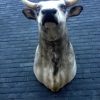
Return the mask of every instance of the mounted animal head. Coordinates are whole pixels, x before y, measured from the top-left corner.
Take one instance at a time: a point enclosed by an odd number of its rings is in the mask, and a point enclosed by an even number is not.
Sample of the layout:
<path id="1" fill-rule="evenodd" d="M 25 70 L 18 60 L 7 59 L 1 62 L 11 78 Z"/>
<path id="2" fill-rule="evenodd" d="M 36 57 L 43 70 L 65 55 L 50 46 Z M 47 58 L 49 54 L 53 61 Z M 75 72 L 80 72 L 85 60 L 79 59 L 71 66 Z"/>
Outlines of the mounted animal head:
<path id="1" fill-rule="evenodd" d="M 59 31 L 63 33 L 65 33 L 62 31 L 65 31 L 66 23 L 66 19 L 69 17 L 76 16 L 80 14 L 83 9 L 83 7 L 81 6 L 76 6 L 72 8 L 68 11 L 67 12 L 67 8 L 75 4 L 75 2 L 76 4 L 78 0 L 57 0 L 43 1 L 36 3 L 26 0 L 22 0 L 23 3 L 26 4 L 27 8 L 23 9 L 23 11 L 22 11 L 25 16 L 29 19 L 37 20 L 39 28 L 39 31 L 42 32 L 42 31 L 47 33 L 48 32 L 46 31 L 51 28 L 52 30 L 55 29 L 53 30 Z M 59 36 L 57 31 L 57 36 L 58 38 L 60 35 Z M 53 33 L 54 33 L 54 31 L 52 32 L 49 30 L 49 32 Z M 50 38 L 50 36 L 47 37 Z M 55 38 L 56 36 L 53 38 L 57 39 Z M 45 37 L 45 34 L 44 35 Z"/>

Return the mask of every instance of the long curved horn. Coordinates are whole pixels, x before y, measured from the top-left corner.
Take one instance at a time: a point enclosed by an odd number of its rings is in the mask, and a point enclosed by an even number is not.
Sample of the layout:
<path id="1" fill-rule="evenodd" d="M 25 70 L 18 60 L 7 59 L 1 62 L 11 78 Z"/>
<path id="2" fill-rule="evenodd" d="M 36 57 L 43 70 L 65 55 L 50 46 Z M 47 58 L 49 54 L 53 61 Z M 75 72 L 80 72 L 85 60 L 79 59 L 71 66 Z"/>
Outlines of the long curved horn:
<path id="1" fill-rule="evenodd" d="M 65 0 L 67 6 L 71 6 L 78 2 L 78 0 Z"/>
<path id="2" fill-rule="evenodd" d="M 22 0 L 22 2 L 26 5 L 31 8 L 35 8 L 33 9 L 37 8 L 37 3 L 32 2 L 27 0 Z"/>

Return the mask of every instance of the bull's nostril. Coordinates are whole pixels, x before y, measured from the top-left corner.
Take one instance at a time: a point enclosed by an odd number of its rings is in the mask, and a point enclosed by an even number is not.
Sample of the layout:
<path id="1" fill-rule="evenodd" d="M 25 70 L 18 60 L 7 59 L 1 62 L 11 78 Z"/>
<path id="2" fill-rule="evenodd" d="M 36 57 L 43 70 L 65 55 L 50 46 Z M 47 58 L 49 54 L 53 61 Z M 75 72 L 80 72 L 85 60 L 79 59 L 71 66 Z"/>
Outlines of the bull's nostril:
<path id="1" fill-rule="evenodd" d="M 56 14 L 57 10 L 55 9 L 44 9 L 43 11 L 42 9 L 42 14 Z"/>
<path id="2" fill-rule="evenodd" d="M 43 15 L 44 14 L 46 13 L 46 10 L 43 10 L 41 11 Z"/>
<path id="3" fill-rule="evenodd" d="M 52 12 L 54 14 L 56 14 L 57 10 L 55 9 L 53 9 Z"/>

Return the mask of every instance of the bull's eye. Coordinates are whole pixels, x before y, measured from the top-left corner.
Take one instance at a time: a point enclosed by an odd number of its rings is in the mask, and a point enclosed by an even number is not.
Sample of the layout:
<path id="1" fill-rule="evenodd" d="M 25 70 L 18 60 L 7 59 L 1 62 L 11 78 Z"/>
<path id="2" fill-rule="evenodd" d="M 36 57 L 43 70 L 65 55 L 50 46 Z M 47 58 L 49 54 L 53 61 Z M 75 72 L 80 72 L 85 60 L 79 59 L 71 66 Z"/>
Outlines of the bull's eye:
<path id="1" fill-rule="evenodd" d="M 63 4 L 62 4 L 59 6 L 62 11 L 65 12 L 66 10 L 66 6 Z"/>

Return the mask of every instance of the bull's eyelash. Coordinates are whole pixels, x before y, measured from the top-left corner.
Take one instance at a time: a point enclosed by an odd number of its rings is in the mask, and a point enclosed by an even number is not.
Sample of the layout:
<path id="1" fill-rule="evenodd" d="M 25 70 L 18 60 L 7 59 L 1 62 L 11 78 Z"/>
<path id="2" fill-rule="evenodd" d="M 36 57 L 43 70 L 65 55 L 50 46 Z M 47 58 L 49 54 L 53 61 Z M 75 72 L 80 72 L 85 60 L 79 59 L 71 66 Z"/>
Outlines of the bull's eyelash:
<path id="1" fill-rule="evenodd" d="M 66 10 L 66 5 L 62 4 L 58 7 L 61 7 L 59 8 L 63 10 L 64 13 Z"/>
<path id="2" fill-rule="evenodd" d="M 39 14 L 41 7 L 37 7 L 36 12 L 38 14 Z"/>
<path id="3" fill-rule="evenodd" d="M 62 4 L 61 3 L 59 7 L 62 9 L 66 9 L 66 5 Z"/>

